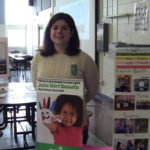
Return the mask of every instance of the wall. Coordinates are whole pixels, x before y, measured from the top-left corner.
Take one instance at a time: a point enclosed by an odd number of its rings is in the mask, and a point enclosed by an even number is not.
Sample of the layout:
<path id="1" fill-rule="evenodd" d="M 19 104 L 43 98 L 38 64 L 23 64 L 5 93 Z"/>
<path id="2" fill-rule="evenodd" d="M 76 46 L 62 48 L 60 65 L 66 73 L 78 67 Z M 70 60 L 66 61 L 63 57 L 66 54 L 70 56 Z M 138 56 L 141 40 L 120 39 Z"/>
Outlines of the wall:
<path id="1" fill-rule="evenodd" d="M 150 32 L 150 28 L 145 32 L 138 32 L 134 31 L 134 9 L 135 3 L 142 1 L 140 0 L 103 0 L 103 22 L 108 22 L 110 25 L 110 32 L 111 36 L 110 39 L 110 43 L 114 42 L 118 42 L 118 41 L 127 43 L 136 44 L 148 44 L 150 39 L 150 35 L 149 37 Z M 147 0 L 147 1 L 147 5 L 149 8 L 150 2 L 149 0 Z M 150 19 L 147 20 L 150 22 Z M 150 18 L 150 14 L 148 17 Z"/>
<path id="2" fill-rule="evenodd" d="M 5 16 L 4 18 L 5 14 L 5 8 L 4 10 L 5 6 L 4 8 L 5 4 L 4 0 L 1 0 L 0 3 L 0 24 L 4 24 L 5 22 Z"/>
<path id="3" fill-rule="evenodd" d="M 113 113 L 112 101 L 110 101 L 110 99 L 98 94 L 93 100 L 89 102 L 87 106 L 87 110 L 91 112 L 92 114 L 92 115 L 89 119 L 90 124 L 89 129 L 92 133 L 96 135 L 96 137 L 97 137 L 104 141 L 106 144 L 111 145 L 112 145 L 112 132 L 113 128 L 112 127 L 113 120 Z"/>
<path id="4" fill-rule="evenodd" d="M 135 31 L 134 18 L 134 7 L 136 3 L 140 2 L 140 0 L 99 0 L 100 5 L 99 9 L 103 7 L 103 11 L 100 12 L 99 17 L 99 22 L 102 23 L 109 23 L 109 44 L 116 43 L 120 42 L 130 44 L 150 44 L 150 11 L 148 14 L 148 27 L 147 31 Z M 110 57 L 110 52 L 107 53 L 103 53 L 99 54 L 99 59 L 100 65 L 99 63 L 101 81 L 102 83 L 100 88 L 100 92 L 101 92 L 112 98 L 114 85 L 114 75 L 115 71 L 113 66 L 114 62 L 114 59 Z M 146 2 L 148 8 L 150 5 L 150 1 L 148 0 Z"/>
<path id="5" fill-rule="evenodd" d="M 4 18 L 5 14 L 5 8 L 4 10 L 5 6 L 4 8 L 5 4 L 4 0 L 1 0 L 0 3 L 0 37 L 6 37 L 5 24 L 4 26 L 5 22 L 5 16 Z"/>
<path id="6" fill-rule="evenodd" d="M 93 112 L 93 116 L 90 120 L 90 130 L 93 132 L 100 138 L 110 145 L 112 144 L 113 122 L 112 123 L 113 117 L 113 109 L 112 111 L 114 94 L 115 76 L 115 68 L 114 70 L 115 64 L 114 53 L 115 53 L 112 48 L 112 43 L 116 43 L 121 42 L 129 44 L 150 44 L 150 12 L 149 10 L 148 17 L 148 29 L 145 33 L 145 31 L 135 31 L 134 20 L 134 9 L 135 3 L 140 2 L 140 0 L 98 0 L 99 3 L 98 8 L 98 23 L 109 23 L 109 44 L 111 45 L 109 49 L 109 52 L 101 53 L 100 52 L 98 56 L 99 62 L 98 67 L 99 65 L 100 79 L 100 86 L 99 91 L 100 95 L 98 101 L 94 101 L 94 100 L 90 102 L 90 105 L 97 106 L 97 107 L 88 106 L 88 109 Z M 149 7 L 150 9 L 150 1 L 148 0 L 147 1 L 147 7 Z M 110 98 L 110 101 L 107 101 L 108 97 Z M 102 102 L 107 102 L 108 103 L 104 103 Z"/>

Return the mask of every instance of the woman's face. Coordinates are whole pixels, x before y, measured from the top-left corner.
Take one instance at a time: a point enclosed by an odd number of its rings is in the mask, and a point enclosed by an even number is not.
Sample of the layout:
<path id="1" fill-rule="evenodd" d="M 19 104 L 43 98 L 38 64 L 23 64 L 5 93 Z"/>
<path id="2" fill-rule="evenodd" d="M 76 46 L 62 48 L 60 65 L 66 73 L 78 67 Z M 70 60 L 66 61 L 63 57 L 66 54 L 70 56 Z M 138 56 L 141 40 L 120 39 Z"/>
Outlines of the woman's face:
<path id="1" fill-rule="evenodd" d="M 50 31 L 50 35 L 52 42 L 53 40 L 54 46 L 60 45 L 67 46 L 68 46 L 70 38 L 71 38 L 72 34 L 72 32 L 68 24 L 63 20 L 59 20 L 55 22 L 52 26 Z"/>
<path id="2" fill-rule="evenodd" d="M 64 125 L 68 127 L 71 126 L 72 126 L 76 123 L 77 119 L 77 113 L 74 108 L 73 108 L 71 104 L 67 103 L 65 104 L 64 104 L 61 110 L 60 115 L 61 120 Z"/>

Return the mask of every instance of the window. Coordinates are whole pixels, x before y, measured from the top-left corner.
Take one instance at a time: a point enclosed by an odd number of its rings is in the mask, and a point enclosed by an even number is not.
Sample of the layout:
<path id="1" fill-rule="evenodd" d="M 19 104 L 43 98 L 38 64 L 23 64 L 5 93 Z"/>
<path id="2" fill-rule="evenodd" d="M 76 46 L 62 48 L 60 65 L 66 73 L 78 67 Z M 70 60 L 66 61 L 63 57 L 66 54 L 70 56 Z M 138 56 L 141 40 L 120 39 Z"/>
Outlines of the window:
<path id="1" fill-rule="evenodd" d="M 6 29 L 6 33 L 8 37 L 8 47 L 18 47 L 25 48 L 26 46 L 26 28 L 28 21 L 28 17 L 30 13 L 31 16 L 31 9 L 28 5 L 28 0 L 5 0 L 5 14 Z"/>
<path id="2" fill-rule="evenodd" d="M 7 33 L 8 35 L 8 45 L 11 47 L 26 47 L 26 41 L 25 43 L 26 39 L 26 33 L 25 29 L 8 29 Z"/>
<path id="3" fill-rule="evenodd" d="M 28 0 L 5 0 L 5 14 L 6 14 L 5 18 L 6 24 L 12 24 L 10 25 L 15 24 L 13 25 L 25 24 L 27 23 L 28 13 Z"/>

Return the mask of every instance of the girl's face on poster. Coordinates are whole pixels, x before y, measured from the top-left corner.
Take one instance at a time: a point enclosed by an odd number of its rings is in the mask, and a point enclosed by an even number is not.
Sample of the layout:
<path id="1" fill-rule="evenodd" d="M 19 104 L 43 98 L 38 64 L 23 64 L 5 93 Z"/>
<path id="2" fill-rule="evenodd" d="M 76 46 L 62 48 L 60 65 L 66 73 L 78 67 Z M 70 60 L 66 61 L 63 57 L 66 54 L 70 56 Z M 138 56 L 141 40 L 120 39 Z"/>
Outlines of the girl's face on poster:
<path id="1" fill-rule="evenodd" d="M 60 115 L 61 120 L 64 125 L 68 127 L 71 126 L 72 126 L 76 123 L 77 119 L 77 113 L 74 108 L 73 108 L 71 104 L 67 103 L 65 104 L 64 104 L 61 110 Z"/>

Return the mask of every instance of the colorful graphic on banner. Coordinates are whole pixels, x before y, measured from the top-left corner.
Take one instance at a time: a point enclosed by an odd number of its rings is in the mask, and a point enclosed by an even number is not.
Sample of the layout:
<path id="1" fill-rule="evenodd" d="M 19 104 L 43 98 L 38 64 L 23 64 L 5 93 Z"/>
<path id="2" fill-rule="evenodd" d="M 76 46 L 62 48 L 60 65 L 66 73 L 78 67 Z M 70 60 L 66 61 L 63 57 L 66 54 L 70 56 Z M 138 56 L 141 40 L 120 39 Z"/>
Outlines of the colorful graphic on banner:
<path id="1" fill-rule="evenodd" d="M 66 79 L 38 79 L 37 82 L 37 137 L 37 145 L 36 149 L 39 150 L 74 150 L 81 150 L 83 145 L 82 142 L 83 136 L 82 138 L 83 128 L 83 81 L 79 79 L 80 80 Z"/>
<path id="2" fill-rule="evenodd" d="M 115 65 L 116 70 L 115 75 L 116 78 L 115 83 L 114 110 L 114 125 L 113 146 L 114 150 L 120 150 L 124 149 L 129 150 L 148 150 L 148 146 L 150 149 L 150 121 L 149 123 L 150 117 L 149 113 L 150 111 L 150 47 L 143 48 L 124 47 L 120 48 L 117 48 L 116 53 L 116 67 Z"/>

